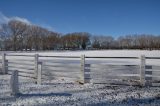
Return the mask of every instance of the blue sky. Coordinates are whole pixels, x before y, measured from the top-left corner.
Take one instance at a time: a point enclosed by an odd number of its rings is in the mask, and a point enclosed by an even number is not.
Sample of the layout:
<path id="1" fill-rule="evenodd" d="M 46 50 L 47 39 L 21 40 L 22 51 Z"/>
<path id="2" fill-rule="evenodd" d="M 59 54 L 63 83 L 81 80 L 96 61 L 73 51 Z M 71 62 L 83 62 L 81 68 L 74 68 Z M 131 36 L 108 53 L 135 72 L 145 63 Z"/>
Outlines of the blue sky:
<path id="1" fill-rule="evenodd" d="M 32 23 L 42 26 L 55 31 L 63 33 L 76 32 L 88 32 L 92 34 L 105 35 L 111 35 L 116 37 L 118 36 L 130 34 L 151 34 L 160 35 L 160 0 L 0 0 L 0 11 L 4 16 L 9 17 L 19 17 L 24 18 Z"/>

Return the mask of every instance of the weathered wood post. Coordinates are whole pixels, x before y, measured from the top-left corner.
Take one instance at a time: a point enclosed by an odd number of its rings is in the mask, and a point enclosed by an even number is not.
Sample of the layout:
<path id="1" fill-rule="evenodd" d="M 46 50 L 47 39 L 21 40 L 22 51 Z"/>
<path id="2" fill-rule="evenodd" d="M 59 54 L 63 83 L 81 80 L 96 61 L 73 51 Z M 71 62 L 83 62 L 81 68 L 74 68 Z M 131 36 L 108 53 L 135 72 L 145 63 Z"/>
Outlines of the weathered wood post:
<path id="1" fill-rule="evenodd" d="M 4 53 L 2 53 L 2 72 L 3 74 L 7 74 L 7 67 L 6 54 Z"/>
<path id="2" fill-rule="evenodd" d="M 140 82 L 141 86 L 145 86 L 145 63 L 146 65 L 145 60 L 145 55 L 141 55 L 140 60 L 141 61 L 140 64 Z"/>
<path id="3" fill-rule="evenodd" d="M 91 68 L 90 70 L 91 64 L 85 64 L 85 83 L 90 83 L 91 77 L 90 73 L 91 75 Z"/>
<path id="4" fill-rule="evenodd" d="M 11 95 L 15 96 L 19 93 L 19 89 L 18 78 L 18 71 L 17 70 L 13 70 L 12 73 L 10 81 L 11 93 Z"/>
<path id="5" fill-rule="evenodd" d="M 8 60 L 5 60 L 5 71 L 7 75 L 8 73 Z"/>
<path id="6" fill-rule="evenodd" d="M 38 65 L 38 71 L 37 84 L 41 85 L 42 81 L 42 62 L 39 62 Z"/>
<path id="7" fill-rule="evenodd" d="M 81 70 L 80 83 L 84 84 L 85 82 L 85 55 L 81 55 Z"/>
<path id="8" fill-rule="evenodd" d="M 35 68 L 34 72 L 35 70 L 34 75 L 35 79 L 35 83 L 37 83 L 38 71 L 38 54 L 35 54 Z"/>

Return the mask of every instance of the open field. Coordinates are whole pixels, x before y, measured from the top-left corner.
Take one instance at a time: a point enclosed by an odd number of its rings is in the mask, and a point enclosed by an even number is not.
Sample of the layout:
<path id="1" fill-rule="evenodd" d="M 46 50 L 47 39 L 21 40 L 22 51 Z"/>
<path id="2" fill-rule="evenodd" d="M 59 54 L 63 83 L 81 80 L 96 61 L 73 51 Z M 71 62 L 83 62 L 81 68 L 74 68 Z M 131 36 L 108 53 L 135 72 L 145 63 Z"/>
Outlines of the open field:
<path id="1" fill-rule="evenodd" d="M 11 51 L 6 53 L 17 54 L 28 54 L 28 55 L 30 54 L 31 55 L 36 53 L 44 55 L 48 55 L 61 56 L 79 56 L 83 54 L 85 54 L 87 56 L 98 56 L 100 57 L 105 56 L 103 57 L 107 56 L 106 57 L 110 56 L 114 57 L 123 56 L 121 57 L 130 56 L 138 56 L 144 54 L 144 55 L 153 57 L 160 56 L 159 51 L 160 53 L 160 50 L 150 50 L 152 51 L 148 50 L 90 50 L 86 51 L 47 51 L 33 52 L 35 51 L 29 52 L 30 51 L 26 52 L 25 51 L 23 52 L 13 52 Z"/>
<path id="2" fill-rule="evenodd" d="M 9 81 L 11 75 L 0 75 L 0 105 L 14 105 L 12 106 L 20 105 L 29 106 L 27 105 L 43 106 L 47 106 L 58 105 L 62 106 L 67 105 L 71 105 L 76 106 L 74 105 L 82 106 L 87 105 L 92 106 L 96 106 L 103 105 L 101 106 L 112 105 L 121 105 L 125 106 L 136 105 L 160 105 L 160 87 L 144 87 L 134 86 L 118 85 L 98 84 L 94 84 L 94 80 L 91 78 L 91 82 L 83 85 L 78 84 L 75 80 L 69 79 L 76 74 L 67 73 L 69 74 L 64 73 L 68 78 L 61 78 L 59 77 L 55 79 L 43 80 L 42 85 L 36 85 L 31 78 L 24 78 L 20 77 L 19 82 L 21 95 L 20 93 L 17 97 L 10 96 Z M 160 57 L 160 51 L 156 50 L 155 51 L 137 50 L 104 50 L 102 51 L 65 51 L 57 52 L 59 51 L 53 52 L 34 52 L 30 53 L 20 52 L 15 53 L 11 52 L 7 52 L 8 55 L 32 55 L 37 53 L 41 56 L 40 60 L 46 61 L 63 62 L 63 64 L 68 64 L 69 61 L 71 65 L 80 64 L 80 58 L 65 59 L 61 59 L 57 58 L 56 61 L 49 57 L 42 57 L 45 56 L 80 56 L 84 54 L 87 57 L 139 57 L 144 54 L 147 57 Z M 93 66 L 117 64 L 115 65 L 140 65 L 140 59 L 114 59 L 110 58 L 106 59 L 100 58 L 86 58 L 86 64 L 92 64 Z M 147 65 L 156 65 L 160 66 L 160 59 L 150 59 L 145 61 Z M 96 69 L 95 72 L 97 72 L 95 76 L 93 73 L 92 78 L 99 74 L 98 78 L 105 77 L 104 70 L 100 69 Z M 24 58 L 24 56 L 20 56 L 16 57 L 12 56 L 8 56 L 7 59 L 13 60 L 18 58 L 21 59 L 30 60 L 34 57 L 28 57 Z M 126 72 L 129 72 L 125 70 L 129 70 L 134 73 L 137 69 L 132 67 L 127 69 L 117 70 L 121 73 Z M 28 67 L 33 67 L 32 63 L 28 63 Z M 20 66 L 20 63 L 13 65 L 16 66 Z M 69 72 L 72 68 L 66 68 Z M 76 68 L 75 71 L 79 70 L 81 69 Z M 52 75 L 53 74 L 48 71 L 48 73 Z M 116 70 L 115 72 L 111 74 L 116 74 Z M 43 70 L 47 71 L 47 69 Z"/>

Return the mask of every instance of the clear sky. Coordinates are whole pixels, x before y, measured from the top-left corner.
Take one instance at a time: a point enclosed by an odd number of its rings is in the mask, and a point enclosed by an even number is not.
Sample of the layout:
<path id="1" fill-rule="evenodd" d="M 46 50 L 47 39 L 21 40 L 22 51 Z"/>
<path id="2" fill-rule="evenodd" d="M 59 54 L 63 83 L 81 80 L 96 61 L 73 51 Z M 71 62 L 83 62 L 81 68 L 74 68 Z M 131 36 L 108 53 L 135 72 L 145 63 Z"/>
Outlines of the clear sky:
<path id="1" fill-rule="evenodd" d="M 153 34 L 157 35 L 160 34 L 160 0 L 0 0 L 0 12 L 4 15 L 8 17 L 12 17 L 14 16 L 18 17 L 25 18 L 31 22 L 53 30 L 57 32 L 65 33 L 74 32 L 88 32 L 92 34 L 107 35 L 117 36 L 129 34 Z"/>

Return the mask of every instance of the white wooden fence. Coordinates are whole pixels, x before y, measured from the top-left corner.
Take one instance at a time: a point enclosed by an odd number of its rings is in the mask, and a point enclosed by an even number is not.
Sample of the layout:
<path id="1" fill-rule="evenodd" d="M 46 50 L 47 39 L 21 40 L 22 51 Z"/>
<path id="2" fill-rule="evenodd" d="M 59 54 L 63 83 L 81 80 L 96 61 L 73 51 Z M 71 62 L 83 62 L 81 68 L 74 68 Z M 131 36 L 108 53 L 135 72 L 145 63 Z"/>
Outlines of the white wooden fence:
<path id="1" fill-rule="evenodd" d="M 65 79 L 65 78 L 70 79 L 74 81 L 78 81 L 81 83 L 90 83 L 88 82 L 97 83 L 101 83 L 120 84 L 129 84 L 134 85 L 138 84 L 144 86 L 149 83 L 155 83 L 160 81 L 160 66 L 156 65 L 148 65 L 146 64 L 146 60 L 153 59 L 160 59 L 159 57 L 146 57 L 143 55 L 139 57 L 85 57 L 84 55 L 77 57 L 79 56 L 44 56 L 36 54 L 34 55 L 18 55 L 6 54 L 2 54 L 1 63 L 1 74 L 12 74 L 13 69 L 14 70 L 18 70 L 18 76 L 23 77 L 28 77 L 33 78 L 33 79 L 37 84 L 41 84 L 44 80 L 53 80 L 59 78 L 66 80 Z M 117 61 L 122 59 L 129 59 L 139 61 L 138 64 L 118 64 L 114 63 Z M 116 60 L 112 63 L 108 63 L 112 60 Z M 122 63 L 120 60 L 118 63 Z"/>

